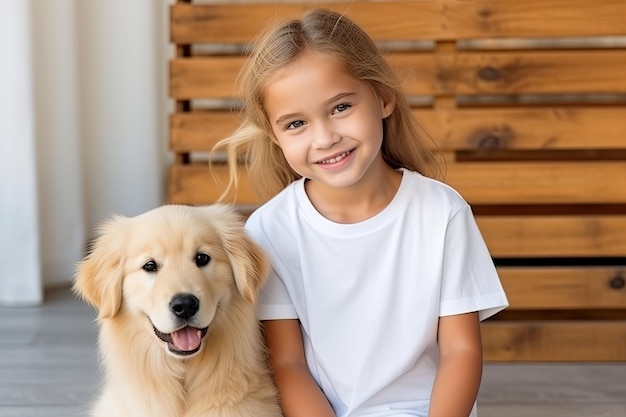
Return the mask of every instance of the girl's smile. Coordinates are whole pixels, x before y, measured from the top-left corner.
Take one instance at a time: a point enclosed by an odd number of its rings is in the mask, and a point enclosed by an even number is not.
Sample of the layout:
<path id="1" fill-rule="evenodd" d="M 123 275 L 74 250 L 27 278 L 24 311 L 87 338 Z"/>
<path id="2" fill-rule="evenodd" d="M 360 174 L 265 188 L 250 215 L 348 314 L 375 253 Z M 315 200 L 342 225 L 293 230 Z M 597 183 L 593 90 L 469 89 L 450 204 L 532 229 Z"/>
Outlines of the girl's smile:
<path id="1" fill-rule="evenodd" d="M 331 164 L 334 168 L 339 162 L 343 161 L 346 162 L 345 160 L 353 153 L 354 149 L 351 150 L 342 152 L 340 154 L 318 162 L 317 163 L 322 165 L 326 165 L 330 168 Z"/>

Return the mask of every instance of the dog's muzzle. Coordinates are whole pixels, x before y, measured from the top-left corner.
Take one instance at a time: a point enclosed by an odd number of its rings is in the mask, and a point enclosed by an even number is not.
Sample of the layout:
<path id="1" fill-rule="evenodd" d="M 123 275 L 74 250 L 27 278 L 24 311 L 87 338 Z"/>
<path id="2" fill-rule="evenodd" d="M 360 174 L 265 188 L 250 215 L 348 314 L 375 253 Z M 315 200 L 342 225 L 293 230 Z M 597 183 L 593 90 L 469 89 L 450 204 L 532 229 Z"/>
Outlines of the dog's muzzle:
<path id="1" fill-rule="evenodd" d="M 164 333 L 157 329 L 151 321 L 151 323 L 155 334 L 163 341 L 167 343 L 169 351 L 178 355 L 185 356 L 197 353 L 201 346 L 202 339 L 207 333 L 208 327 L 202 329 L 187 325 L 171 333 Z M 195 316 L 200 307 L 200 302 L 197 297 L 192 294 L 181 293 L 173 296 L 169 304 L 169 310 L 183 323 L 187 322 Z"/>

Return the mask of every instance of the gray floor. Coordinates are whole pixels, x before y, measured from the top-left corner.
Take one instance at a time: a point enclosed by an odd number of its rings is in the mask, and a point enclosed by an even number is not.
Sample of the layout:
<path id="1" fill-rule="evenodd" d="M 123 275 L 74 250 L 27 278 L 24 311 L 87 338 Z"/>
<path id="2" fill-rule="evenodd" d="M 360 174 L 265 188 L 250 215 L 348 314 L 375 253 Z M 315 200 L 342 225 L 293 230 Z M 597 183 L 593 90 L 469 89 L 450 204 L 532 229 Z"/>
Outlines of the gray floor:
<path id="1" fill-rule="evenodd" d="M 48 292 L 44 306 L 36 308 L 0 308 L 0 417 L 68 417 L 84 415 L 84 410 L 97 389 L 98 371 L 94 346 L 96 334 L 93 321 L 94 311 L 76 300 L 65 289 Z M 626 417 L 626 363 L 608 364 L 486 364 L 479 400 L 479 416 L 487 417 Z"/>

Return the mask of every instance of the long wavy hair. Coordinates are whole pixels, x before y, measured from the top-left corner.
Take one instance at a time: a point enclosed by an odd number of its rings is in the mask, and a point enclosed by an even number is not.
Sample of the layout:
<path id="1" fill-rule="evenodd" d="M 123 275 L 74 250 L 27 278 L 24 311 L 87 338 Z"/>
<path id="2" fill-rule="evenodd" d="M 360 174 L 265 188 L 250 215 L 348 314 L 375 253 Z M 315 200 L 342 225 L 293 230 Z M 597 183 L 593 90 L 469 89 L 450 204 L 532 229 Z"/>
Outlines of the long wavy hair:
<path id="1" fill-rule="evenodd" d="M 381 98 L 395 101 L 395 106 L 391 115 L 383 120 L 382 158 L 393 168 L 403 167 L 434 178 L 440 172 L 436 160 L 425 139 L 430 139 L 413 115 L 408 101 L 402 90 L 401 84 L 380 50 L 366 32 L 346 16 L 327 9 L 312 9 L 300 19 L 288 21 L 268 30 L 260 36 L 239 76 L 244 121 L 233 134 L 219 142 L 214 150 L 226 149 L 229 168 L 229 182 L 221 198 L 237 188 L 240 171 L 243 167 L 241 156 L 245 154 L 249 180 L 258 197 L 263 200 L 272 197 L 300 176 L 288 164 L 279 146 L 272 141 L 272 129 L 264 108 L 264 90 L 268 80 L 280 69 L 296 60 L 306 50 L 329 54 L 344 64 L 346 70 L 353 78 L 369 83 Z"/>

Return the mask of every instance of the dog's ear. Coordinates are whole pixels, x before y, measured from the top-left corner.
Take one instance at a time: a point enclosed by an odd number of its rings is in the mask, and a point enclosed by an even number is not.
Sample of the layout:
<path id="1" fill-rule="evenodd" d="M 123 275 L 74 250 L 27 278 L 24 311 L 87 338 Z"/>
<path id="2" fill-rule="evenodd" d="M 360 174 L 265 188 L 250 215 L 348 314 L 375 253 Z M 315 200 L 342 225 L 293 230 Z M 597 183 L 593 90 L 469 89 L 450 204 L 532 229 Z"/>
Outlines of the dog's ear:
<path id="1" fill-rule="evenodd" d="M 223 238 L 224 246 L 229 258 L 233 272 L 237 289 L 245 300 L 252 303 L 256 302 L 257 294 L 261 287 L 269 276 L 270 270 L 270 263 L 265 253 L 262 249 L 247 233 L 242 225 L 235 228 L 232 228 L 223 234 Z"/>
<path id="2" fill-rule="evenodd" d="M 117 313 L 121 305 L 122 296 L 123 264 L 124 244 L 125 240 L 124 225 L 126 218 L 122 216 L 115 216 L 99 228 L 98 234 L 91 247 L 91 251 L 82 261 L 78 263 L 73 285 L 73 292 L 98 310 L 98 319 L 110 318 Z"/>

